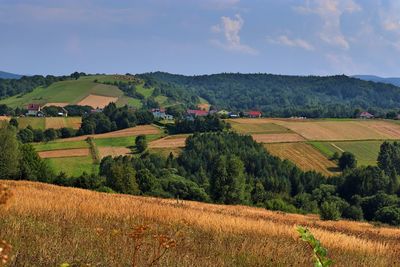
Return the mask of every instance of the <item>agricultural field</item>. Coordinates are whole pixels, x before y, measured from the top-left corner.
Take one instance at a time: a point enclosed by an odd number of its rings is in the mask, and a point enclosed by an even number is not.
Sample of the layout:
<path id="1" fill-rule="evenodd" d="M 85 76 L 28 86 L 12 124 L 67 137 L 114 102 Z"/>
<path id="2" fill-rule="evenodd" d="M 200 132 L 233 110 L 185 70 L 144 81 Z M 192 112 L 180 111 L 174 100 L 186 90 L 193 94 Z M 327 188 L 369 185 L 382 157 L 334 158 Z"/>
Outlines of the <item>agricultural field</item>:
<path id="1" fill-rule="evenodd" d="M 97 166 L 93 164 L 93 160 L 91 156 L 79 156 L 75 157 L 66 157 L 48 158 L 44 160 L 57 172 L 55 173 L 63 172 L 70 176 L 78 177 L 84 172 L 88 173 L 92 173 L 93 171 L 97 172 L 98 168 Z"/>
<path id="2" fill-rule="evenodd" d="M 46 123 L 45 118 L 41 117 L 21 117 L 17 119 L 18 123 L 18 127 L 19 129 L 23 129 L 29 126 L 30 126 L 34 129 L 38 129 L 45 130 L 46 128 Z"/>
<path id="3" fill-rule="evenodd" d="M 95 76 L 90 76 L 88 77 L 83 77 L 77 80 L 71 80 L 56 82 L 46 88 L 41 87 L 35 88 L 32 92 L 22 95 L 18 95 L 1 100 L 0 99 L 0 104 L 5 104 L 13 108 L 25 106 L 30 103 L 35 103 L 44 105 L 48 103 L 53 103 L 65 105 L 66 104 L 75 104 L 79 103 L 88 104 L 95 104 L 93 99 L 93 97 L 86 99 L 88 96 L 92 95 L 101 97 L 106 97 L 108 101 L 116 102 L 121 97 L 125 94 L 120 89 L 115 86 L 102 84 L 93 82 Z M 124 97 L 126 103 L 130 103 L 129 97 Z M 104 105 L 105 102 L 104 98 L 100 104 Z"/>
<path id="4" fill-rule="evenodd" d="M 84 106 L 90 106 L 96 108 L 103 108 L 109 104 L 111 103 L 115 103 L 118 101 L 118 97 L 106 96 L 97 95 L 93 94 L 90 94 L 87 96 L 79 102 L 78 101 L 77 105 Z"/>
<path id="5" fill-rule="evenodd" d="M 81 265 L 116 266 L 131 266 L 134 257 L 138 266 L 145 266 L 152 258 L 153 252 L 159 245 L 158 237 L 162 237 L 171 242 L 164 254 L 156 263 L 157 266 L 312 266 L 311 249 L 299 239 L 295 229 L 296 225 L 307 226 L 328 250 L 329 257 L 333 258 L 336 266 L 398 266 L 400 257 L 400 229 L 375 226 L 364 222 L 340 221 L 322 221 L 313 215 L 303 215 L 269 211 L 261 208 L 220 205 L 163 199 L 115 194 L 109 194 L 39 183 L 20 181 L 2 181 L 12 189 L 13 196 L 3 213 L 0 222 L 0 237 L 13 245 L 9 266 L 59 266 L 63 263 Z M 138 257 L 134 256 L 135 247 L 141 240 L 145 242 Z"/>
<path id="6" fill-rule="evenodd" d="M 234 130 L 240 133 L 247 134 L 255 134 L 253 133 L 262 134 L 276 134 L 287 133 L 291 133 L 292 131 L 280 125 L 273 123 L 269 122 L 263 123 L 253 123 L 255 124 L 237 122 L 237 120 L 228 120 Z"/>
<path id="7" fill-rule="evenodd" d="M 253 139 L 258 142 L 261 143 L 273 143 L 292 142 L 301 142 L 306 140 L 301 136 L 295 133 L 282 133 L 280 134 L 252 134 Z"/>
<path id="8" fill-rule="evenodd" d="M 38 152 L 38 155 L 42 158 L 64 158 L 77 157 L 88 156 L 90 152 L 88 148 L 71 148 L 66 149 L 52 150 Z"/>
<path id="9" fill-rule="evenodd" d="M 377 159 L 382 141 L 352 141 L 350 142 L 311 142 L 312 145 L 328 157 L 330 157 L 336 152 L 341 153 L 345 151 L 353 153 L 356 157 L 359 166 L 369 166 L 367 165 L 375 166 L 377 163 Z"/>
<path id="10" fill-rule="evenodd" d="M 317 150 L 311 145 L 306 143 L 279 143 L 277 144 L 266 144 L 264 145 L 270 153 L 283 159 L 287 159 L 295 164 L 301 169 L 305 171 L 309 171 L 313 170 L 321 173 L 328 176 L 332 175 L 337 174 L 337 164 L 329 159 L 323 154 Z"/>
<path id="11" fill-rule="evenodd" d="M 58 140 L 56 141 L 37 143 L 33 143 L 34 147 L 37 152 L 44 151 L 53 150 L 64 149 L 87 148 L 89 147 L 86 141 L 80 141 L 62 142 L 58 142 Z"/>
<path id="12" fill-rule="evenodd" d="M 45 120 L 45 128 L 47 129 L 51 128 L 58 129 L 65 127 L 69 128 L 78 129 L 80 128 L 81 122 L 82 121 L 81 117 L 46 117 Z"/>
<path id="13" fill-rule="evenodd" d="M 176 148 L 180 148 L 185 146 L 186 140 L 189 135 L 185 134 L 180 134 L 178 135 L 173 135 L 165 137 L 161 139 L 156 140 L 149 143 L 149 148 L 153 149 L 156 148 L 169 148 L 167 149 Z"/>
<path id="14" fill-rule="evenodd" d="M 184 148 L 178 147 L 163 148 L 151 147 L 153 148 L 149 148 L 149 152 L 152 153 L 154 153 L 160 155 L 164 157 L 168 157 L 170 154 L 171 153 L 176 157 L 180 155 L 183 149 Z"/>

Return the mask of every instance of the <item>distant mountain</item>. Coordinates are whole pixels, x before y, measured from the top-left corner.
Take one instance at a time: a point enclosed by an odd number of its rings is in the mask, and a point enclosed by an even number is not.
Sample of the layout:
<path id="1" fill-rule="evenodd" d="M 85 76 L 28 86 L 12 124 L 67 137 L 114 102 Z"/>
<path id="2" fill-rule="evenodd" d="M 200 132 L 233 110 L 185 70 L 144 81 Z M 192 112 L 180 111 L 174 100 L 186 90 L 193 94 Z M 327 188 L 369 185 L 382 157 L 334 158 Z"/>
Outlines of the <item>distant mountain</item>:
<path id="1" fill-rule="evenodd" d="M 19 79 L 23 76 L 21 75 L 16 74 L 0 71 L 0 78 L 3 79 Z"/>
<path id="2" fill-rule="evenodd" d="M 396 77 L 389 78 L 385 78 L 377 76 L 371 75 L 355 75 L 354 78 L 356 78 L 367 81 L 380 82 L 385 83 L 392 84 L 396 86 L 400 86 L 400 78 L 394 78 Z"/>

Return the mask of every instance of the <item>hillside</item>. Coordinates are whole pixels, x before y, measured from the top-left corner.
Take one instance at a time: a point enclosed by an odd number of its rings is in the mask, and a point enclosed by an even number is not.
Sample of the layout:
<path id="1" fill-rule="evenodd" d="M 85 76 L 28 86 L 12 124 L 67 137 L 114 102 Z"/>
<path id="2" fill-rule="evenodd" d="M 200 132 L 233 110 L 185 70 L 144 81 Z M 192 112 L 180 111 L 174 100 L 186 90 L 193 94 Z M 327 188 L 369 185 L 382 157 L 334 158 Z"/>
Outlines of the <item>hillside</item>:
<path id="1" fill-rule="evenodd" d="M 225 206 L 186 201 L 166 200 L 147 197 L 137 197 L 125 195 L 108 194 L 31 182 L 2 181 L 8 185 L 14 195 L 9 202 L 8 209 L 2 212 L 0 237 L 13 245 L 9 266 L 58 266 L 65 262 L 79 266 L 88 264 L 99 266 L 130 266 L 134 257 L 139 267 L 152 260 L 157 247 L 166 251 L 157 263 L 161 266 L 265 266 L 312 266 L 309 247 L 298 239 L 295 229 L 296 225 L 308 226 L 315 235 L 329 251 L 337 266 L 398 266 L 400 229 L 380 227 L 361 222 L 339 221 L 340 222 L 321 221 L 314 216 L 295 215 L 242 206 Z M 144 241 L 136 257 L 134 246 Z"/>
<path id="2" fill-rule="evenodd" d="M 296 116 L 319 117 L 350 117 L 354 115 L 354 109 L 369 110 L 373 113 L 393 109 L 397 109 L 400 103 L 400 88 L 393 85 L 365 81 L 345 76 L 329 76 L 325 77 L 311 76 L 292 76 L 265 74 L 239 74 L 229 73 L 194 76 L 185 76 L 159 72 L 138 75 L 143 79 L 164 88 L 179 89 L 190 95 L 196 95 L 205 99 L 211 104 L 221 109 L 229 109 L 239 111 L 254 109 L 263 111 L 265 115 L 280 117 Z"/>
<path id="3" fill-rule="evenodd" d="M 367 81 L 379 82 L 383 83 L 392 84 L 396 86 L 400 86 L 400 78 L 394 78 L 396 77 L 390 78 L 385 78 L 377 76 L 371 75 L 355 75 L 354 78 L 356 78 Z"/>
<path id="4" fill-rule="evenodd" d="M 7 72 L 1 71 L 0 72 L 0 79 L 18 79 L 22 77 L 22 75 L 15 74 Z"/>

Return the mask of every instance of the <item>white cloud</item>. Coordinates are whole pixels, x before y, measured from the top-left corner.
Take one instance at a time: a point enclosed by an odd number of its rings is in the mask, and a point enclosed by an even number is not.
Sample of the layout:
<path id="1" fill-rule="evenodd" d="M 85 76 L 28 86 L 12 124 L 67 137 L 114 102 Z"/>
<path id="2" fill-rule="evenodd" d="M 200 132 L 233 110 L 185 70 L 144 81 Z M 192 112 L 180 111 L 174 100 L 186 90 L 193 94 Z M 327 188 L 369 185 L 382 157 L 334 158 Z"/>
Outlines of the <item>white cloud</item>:
<path id="1" fill-rule="evenodd" d="M 392 0 L 391 2 L 390 0 L 386 3 L 388 3 L 387 7 L 380 7 L 379 13 L 383 29 L 387 31 L 391 31 L 400 33 L 400 1 L 396 0 L 396 1 Z"/>
<path id="2" fill-rule="evenodd" d="M 267 38 L 267 41 L 272 44 L 276 44 L 283 45 L 291 47 L 296 47 L 301 48 L 305 50 L 311 51 L 315 49 L 314 46 L 305 40 L 301 39 L 292 39 L 285 35 L 282 35 L 278 37 L 274 39 L 275 38 Z"/>
<path id="3" fill-rule="evenodd" d="M 217 25 L 211 27 L 212 32 L 217 33 L 223 33 L 225 41 L 216 40 L 212 40 L 212 43 L 227 50 L 241 52 L 251 54 L 257 54 L 258 52 L 257 50 L 247 45 L 241 43 L 240 32 L 243 26 L 244 21 L 238 13 L 234 18 L 225 17 L 225 16 L 221 17 L 221 23 Z"/>
<path id="4" fill-rule="evenodd" d="M 306 0 L 305 5 L 297 7 L 294 9 L 303 14 L 315 14 L 319 16 L 323 22 L 322 28 L 319 34 L 320 39 L 328 44 L 339 47 L 345 50 L 349 49 L 350 46 L 348 41 L 341 31 L 341 16 L 345 13 L 352 13 L 356 12 L 361 11 L 361 7 L 353 0 Z"/>

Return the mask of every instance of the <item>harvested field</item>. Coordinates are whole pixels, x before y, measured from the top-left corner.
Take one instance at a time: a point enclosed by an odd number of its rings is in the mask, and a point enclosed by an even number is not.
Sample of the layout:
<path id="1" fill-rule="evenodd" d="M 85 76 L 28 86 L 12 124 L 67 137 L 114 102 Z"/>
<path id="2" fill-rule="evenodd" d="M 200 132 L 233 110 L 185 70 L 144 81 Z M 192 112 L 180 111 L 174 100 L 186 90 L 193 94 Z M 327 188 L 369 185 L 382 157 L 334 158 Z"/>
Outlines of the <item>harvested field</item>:
<path id="1" fill-rule="evenodd" d="M 29 125 L 34 129 L 40 129 L 45 130 L 45 118 L 41 117 L 19 117 L 17 120 L 19 124 L 19 129 L 22 129 L 28 127 Z"/>
<path id="2" fill-rule="evenodd" d="M 264 143 L 276 143 L 295 142 L 301 142 L 306 140 L 301 136 L 295 133 L 283 133 L 281 134 L 252 134 L 253 139 L 257 142 Z"/>
<path id="3" fill-rule="evenodd" d="M 230 122 L 242 124 L 260 124 L 273 123 L 277 120 L 276 119 L 266 118 L 240 118 L 236 119 L 227 119 L 228 122 Z"/>
<path id="4" fill-rule="evenodd" d="M 188 136 L 189 135 L 179 135 L 177 136 L 170 136 L 160 139 L 153 141 L 149 143 L 149 148 L 174 148 L 185 147 L 185 143 Z"/>
<path id="5" fill-rule="evenodd" d="M 321 153 L 312 146 L 308 144 L 304 143 L 281 143 L 279 144 L 265 144 L 265 146 L 270 153 L 283 159 L 287 159 L 294 163 L 300 168 L 305 171 L 309 171 L 313 170 L 329 176 L 335 174 L 337 169 L 337 165 L 332 161 L 327 158 Z"/>
<path id="6" fill-rule="evenodd" d="M 203 104 L 198 104 L 197 107 L 201 110 L 209 111 L 210 109 L 210 104 L 206 103 L 201 103 Z"/>
<path id="7" fill-rule="evenodd" d="M 78 103 L 76 104 L 84 106 L 87 105 L 92 107 L 95 108 L 103 108 L 112 102 L 116 103 L 118 101 L 118 97 L 104 96 L 90 94 Z"/>
<path id="8" fill-rule="evenodd" d="M 177 247 L 169 249 L 157 266 L 313 266 L 310 248 L 299 239 L 295 229 L 296 225 L 307 226 L 328 250 L 328 255 L 333 258 L 336 266 L 400 266 L 400 229 L 396 228 L 377 227 L 364 222 L 338 221 L 321 221 L 317 217 L 268 211 L 264 209 L 241 206 L 227 206 L 185 201 L 162 199 L 115 194 L 107 194 L 72 188 L 65 188 L 48 184 L 20 181 L 4 181 L 11 189 L 14 195 L 0 221 L 0 238 L 8 241 L 13 247 L 9 266 L 59 266 L 63 262 L 102 266 L 131 266 L 135 243 L 129 236 L 133 228 L 142 225 L 149 226 L 147 243 L 155 234 L 164 234 L 174 239 Z M 140 254 L 142 261 L 137 266 L 147 266 L 144 260 L 154 250 L 155 246 L 143 246 Z"/>
<path id="9" fill-rule="evenodd" d="M 59 129 L 65 127 L 76 129 L 79 129 L 81 124 L 81 117 L 46 117 L 45 120 L 45 125 L 46 129 L 52 128 L 57 129 Z"/>
<path id="10" fill-rule="evenodd" d="M 131 149 L 124 147 L 98 147 L 99 155 L 100 153 L 100 158 L 103 158 L 107 156 L 113 156 L 111 157 L 127 155 L 131 153 Z"/>
<path id="11" fill-rule="evenodd" d="M 73 149 L 64 149 L 56 150 L 42 151 L 38 152 L 39 156 L 42 158 L 58 158 L 71 157 L 75 157 L 88 156 L 89 154 L 89 149 L 87 148 L 77 148 Z"/>
<path id="12" fill-rule="evenodd" d="M 64 107 L 70 104 L 66 102 L 49 102 L 51 103 L 46 103 L 43 107 L 55 106 L 58 107 Z"/>
<path id="13" fill-rule="evenodd" d="M 369 140 L 374 139 L 378 140 L 389 139 L 400 139 L 400 125 L 386 121 L 372 120 L 364 120 L 322 121 L 303 121 L 299 122 L 287 121 L 276 121 L 277 124 L 284 126 L 297 133 L 309 140 Z"/>
<path id="14" fill-rule="evenodd" d="M 125 137 L 130 136 L 135 136 L 143 134 L 143 135 L 158 134 L 160 133 L 160 129 L 154 126 L 150 125 L 142 125 L 134 127 L 125 129 L 107 133 L 94 135 L 87 135 L 69 138 L 67 138 L 59 140 L 60 142 L 64 142 L 75 141 L 84 140 L 88 137 L 93 137 L 94 139 L 109 138 Z"/>
<path id="15" fill-rule="evenodd" d="M 183 149 L 184 148 L 178 147 L 172 147 L 170 148 L 150 148 L 149 151 L 150 153 L 154 153 L 160 155 L 164 157 L 168 157 L 170 154 L 171 153 L 175 156 L 173 157 L 178 157 L 181 153 Z"/>

